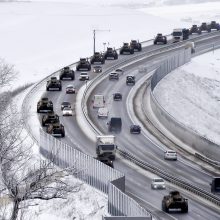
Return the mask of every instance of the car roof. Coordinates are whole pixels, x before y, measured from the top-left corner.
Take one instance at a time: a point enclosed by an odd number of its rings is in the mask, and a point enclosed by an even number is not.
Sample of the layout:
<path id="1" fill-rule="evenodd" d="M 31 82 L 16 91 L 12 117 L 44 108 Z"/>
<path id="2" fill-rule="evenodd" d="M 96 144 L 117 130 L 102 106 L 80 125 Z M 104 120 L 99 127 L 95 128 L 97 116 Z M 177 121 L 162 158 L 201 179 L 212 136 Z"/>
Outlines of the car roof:
<path id="1" fill-rule="evenodd" d="M 105 110 L 107 111 L 109 109 L 106 107 L 100 107 L 98 110 L 98 111 Z"/>
<path id="2" fill-rule="evenodd" d="M 153 178 L 153 180 L 163 180 L 163 181 L 165 180 L 159 177 L 155 177 L 157 178 Z"/>
<path id="3" fill-rule="evenodd" d="M 165 152 L 172 153 L 176 153 L 176 152 L 172 150 L 168 150 Z"/>
<path id="4" fill-rule="evenodd" d="M 82 75 L 88 75 L 88 72 L 81 72 Z"/>
<path id="5" fill-rule="evenodd" d="M 75 87 L 71 84 L 70 84 L 68 85 L 66 86 L 68 87 Z"/>

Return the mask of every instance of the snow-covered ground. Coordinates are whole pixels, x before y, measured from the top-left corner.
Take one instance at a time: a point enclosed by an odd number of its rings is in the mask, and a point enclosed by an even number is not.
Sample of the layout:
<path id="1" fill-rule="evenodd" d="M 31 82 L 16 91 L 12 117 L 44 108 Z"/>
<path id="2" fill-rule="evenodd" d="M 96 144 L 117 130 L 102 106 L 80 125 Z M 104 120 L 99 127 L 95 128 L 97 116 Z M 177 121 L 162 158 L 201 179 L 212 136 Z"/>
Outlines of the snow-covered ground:
<path id="1" fill-rule="evenodd" d="M 220 144 L 220 68 L 220 50 L 214 51 L 195 58 L 189 63 L 167 75 L 157 86 L 154 91 L 157 99 L 162 106 L 175 118 L 180 122 L 197 132 L 201 135 L 206 137 L 216 143 Z"/>
<path id="2" fill-rule="evenodd" d="M 66 199 L 55 199 L 47 201 L 38 200 L 34 200 L 33 205 L 36 204 L 35 206 L 29 207 L 26 209 L 22 210 L 23 214 L 23 220 L 68 220 L 72 219 L 77 220 L 101 220 L 101 216 L 109 216 L 107 213 L 107 196 L 91 187 L 86 184 L 81 185 L 80 181 L 74 178 L 71 183 L 72 185 L 76 184 L 80 185 L 79 191 L 77 192 L 69 193 Z"/>
<path id="3" fill-rule="evenodd" d="M 155 1 L 151 0 L 86 0 L 37 0 L 33 1 L 18 1 L 12 2 L 0 1 L 0 34 L 1 38 L 0 45 L 0 57 L 5 59 L 9 63 L 15 65 L 15 69 L 19 72 L 12 88 L 22 85 L 26 83 L 35 82 L 64 66 L 77 61 L 80 57 L 89 56 L 93 53 L 93 30 L 97 28 L 96 37 L 96 51 L 104 50 L 105 45 L 116 47 L 120 47 L 122 43 L 134 39 L 144 40 L 151 39 L 159 32 L 166 33 L 171 33 L 172 29 L 178 27 L 190 27 L 194 22 L 199 23 L 204 21 L 217 20 L 220 16 L 218 9 L 220 6 L 220 2 L 193 4 L 187 7 L 178 5 L 180 0 L 159 0 Z M 33 214 L 32 219 L 73 219 L 74 215 L 78 219 L 101 219 L 101 215 L 105 212 L 106 208 L 101 208 L 103 204 L 107 205 L 105 197 L 99 193 L 95 194 L 93 189 L 87 189 L 85 185 L 85 191 L 77 196 L 74 193 L 73 197 L 66 201 L 57 202 L 53 201 L 47 203 L 39 202 L 39 207 L 32 208 Z M 95 212 L 97 207 L 102 211 L 93 218 L 83 210 L 84 203 L 66 207 L 67 201 L 74 205 L 79 199 L 86 203 L 92 209 L 85 209 L 91 212 Z M 97 198 L 97 203 L 90 203 L 91 198 Z M 201 2 L 201 0 L 194 0 L 193 2 Z M 159 7 L 153 7 L 149 8 L 149 6 L 161 6 Z M 77 210 L 73 216 L 72 211 Z M 187 0 L 180 3 L 188 3 Z M 170 7 L 165 7 L 166 3 Z M 101 30 L 111 30 L 109 31 L 102 31 Z"/>
<path id="4" fill-rule="evenodd" d="M 72 187 L 75 186 L 80 186 L 75 188 L 73 192 L 67 194 L 66 199 L 53 199 L 48 201 L 40 200 L 30 200 L 24 203 L 20 206 L 26 207 L 19 212 L 19 216 L 22 215 L 22 219 L 27 220 L 46 220 L 50 219 L 59 220 L 68 220 L 72 219 L 79 220 L 83 219 L 86 220 L 95 220 L 99 219 L 101 220 L 101 216 L 108 216 L 107 204 L 108 200 L 107 195 L 99 191 L 77 179 L 72 176 L 65 179 L 65 182 Z M 26 130 L 22 130 L 20 137 L 23 142 L 23 145 L 32 147 L 32 155 L 31 164 L 27 163 L 25 166 L 31 166 L 40 160 L 39 149 L 38 147 L 28 135 Z M 13 98 L 13 100 L 7 111 L 15 113 L 17 117 L 21 117 L 22 113 L 22 101 L 28 92 L 32 88 L 30 87 Z M 8 207 L 12 204 L 8 201 Z M 0 206 L 1 204 L 1 198 L 0 199 Z"/>
<path id="5" fill-rule="evenodd" d="M 192 13 L 186 15 L 180 12 L 182 7 L 186 11 L 185 6 L 171 6 L 167 7 L 151 8 L 146 7 L 153 2 L 162 5 L 168 1 L 132 0 L 127 1 L 123 0 L 100 1 L 96 0 L 91 1 L 87 0 L 81 1 L 80 0 L 52 1 L 35 0 L 30 2 L 6 2 L 0 4 L 0 33 L 1 37 L 0 46 L 0 57 L 5 59 L 9 63 L 13 64 L 19 73 L 13 88 L 26 83 L 38 81 L 52 72 L 68 64 L 78 61 L 80 57 L 92 55 L 93 49 L 93 29 L 111 31 L 96 31 L 96 51 L 104 50 L 104 44 L 115 47 L 120 47 L 123 42 L 133 39 L 138 39 L 141 41 L 153 38 L 158 32 L 167 33 L 171 33 L 173 28 L 180 27 L 189 27 L 193 23 L 194 19 L 201 22 L 207 17 L 207 21 L 216 19 L 220 16 L 216 8 L 220 8 L 220 3 L 197 4 L 186 7 L 194 9 Z M 209 4 L 209 15 L 200 8 L 207 8 Z M 174 3 L 179 1 L 171 1 Z"/>

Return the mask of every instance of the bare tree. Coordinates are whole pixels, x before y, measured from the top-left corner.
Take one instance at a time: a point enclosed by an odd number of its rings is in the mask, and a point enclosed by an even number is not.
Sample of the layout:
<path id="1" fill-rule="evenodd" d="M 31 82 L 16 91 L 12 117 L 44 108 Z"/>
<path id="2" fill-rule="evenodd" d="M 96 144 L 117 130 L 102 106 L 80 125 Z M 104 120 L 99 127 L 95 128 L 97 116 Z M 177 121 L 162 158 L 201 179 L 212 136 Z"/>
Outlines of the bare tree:
<path id="1" fill-rule="evenodd" d="M 35 167 L 30 170 L 23 170 L 23 166 L 18 169 L 16 166 L 15 170 L 10 169 L 4 168 L 2 173 L 3 177 L 3 181 L 6 189 L 8 197 L 10 198 L 13 204 L 10 220 L 16 220 L 18 215 L 19 209 L 22 209 L 22 202 L 30 200 L 40 199 L 41 200 L 49 200 L 57 198 L 65 199 L 68 192 L 74 192 L 79 191 L 81 185 L 70 186 L 67 182 L 65 178 L 69 175 L 69 170 L 59 170 L 55 167 L 54 167 L 52 163 L 46 161 L 39 167 Z M 29 204 L 25 205 L 29 207 Z"/>
<path id="2" fill-rule="evenodd" d="M 0 58 L 0 88 L 10 85 L 10 84 L 14 79 L 15 78 L 17 73 L 16 72 L 14 69 L 14 66 L 6 63 L 4 60 L 5 59 Z"/>
<path id="3" fill-rule="evenodd" d="M 24 203 L 26 207 L 30 205 L 27 201 L 38 199 L 43 200 L 48 200 L 56 198 L 65 198 L 67 193 L 77 191 L 80 189 L 80 185 L 70 186 L 66 180 L 69 173 L 77 173 L 74 168 L 63 170 L 59 169 L 53 165 L 52 161 L 43 160 L 45 161 L 43 162 L 32 155 L 32 143 L 25 143 L 27 136 L 25 136 L 23 131 L 24 129 L 22 120 L 19 113 L 16 110 L 15 106 L 9 108 L 7 102 L 8 102 L 7 97 L 0 98 L 0 108 L 1 112 L 0 117 L 0 203 L 2 198 L 7 198 L 11 201 L 10 211 L 8 212 L 3 209 L 3 213 L 0 213 L 0 218 L 5 219 L 16 220 L 18 216 L 19 210 L 24 209 Z M 4 87 L 8 85 L 14 77 L 15 73 L 13 67 L 6 64 L 0 58 L 0 86 Z M 10 216 L 6 216 L 9 212 Z"/>

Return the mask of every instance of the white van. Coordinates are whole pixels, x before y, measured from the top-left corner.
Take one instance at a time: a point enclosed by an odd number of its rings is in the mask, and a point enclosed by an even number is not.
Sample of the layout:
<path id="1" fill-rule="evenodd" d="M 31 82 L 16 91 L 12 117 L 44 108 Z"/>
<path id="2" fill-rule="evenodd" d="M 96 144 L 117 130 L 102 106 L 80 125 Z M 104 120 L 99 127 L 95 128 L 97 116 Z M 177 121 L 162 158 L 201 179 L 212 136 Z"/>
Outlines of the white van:
<path id="1" fill-rule="evenodd" d="M 93 102 L 93 108 L 101 108 L 105 106 L 105 100 L 104 95 L 94 95 Z"/>

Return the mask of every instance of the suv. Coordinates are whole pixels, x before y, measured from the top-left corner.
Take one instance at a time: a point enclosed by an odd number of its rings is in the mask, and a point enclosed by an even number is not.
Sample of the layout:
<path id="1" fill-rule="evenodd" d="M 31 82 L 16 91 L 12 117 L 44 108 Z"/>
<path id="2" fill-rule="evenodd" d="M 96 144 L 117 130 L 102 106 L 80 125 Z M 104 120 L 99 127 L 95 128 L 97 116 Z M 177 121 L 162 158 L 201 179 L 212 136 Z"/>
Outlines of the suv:
<path id="1" fill-rule="evenodd" d="M 130 43 L 123 43 L 123 45 L 120 49 L 120 53 L 121 55 L 125 53 L 134 54 L 134 48 L 133 48 L 128 44 Z"/>
<path id="2" fill-rule="evenodd" d="M 113 100 L 116 101 L 121 101 L 122 99 L 122 94 L 120 93 L 114 93 L 113 96 Z"/>
<path id="3" fill-rule="evenodd" d="M 80 58 L 80 60 L 77 65 L 76 68 L 77 71 L 84 70 L 90 71 L 91 69 L 91 65 L 89 61 L 88 62 L 88 58 Z"/>
<path id="4" fill-rule="evenodd" d="M 126 85 L 135 85 L 135 76 L 132 76 L 130 75 L 126 77 Z"/>
<path id="5" fill-rule="evenodd" d="M 177 160 L 177 153 L 175 151 L 171 150 L 168 150 L 164 152 L 164 159 L 169 160 Z"/>
<path id="6" fill-rule="evenodd" d="M 141 127 L 138 125 L 131 125 L 130 128 L 130 133 L 133 134 L 140 134 L 141 132 Z"/>
<path id="7" fill-rule="evenodd" d="M 140 42 L 139 44 L 139 41 L 135 40 L 131 40 L 130 45 L 130 47 L 134 49 L 134 51 L 141 51 L 142 50 L 142 46 Z"/>
<path id="8" fill-rule="evenodd" d="M 154 178 L 151 183 L 151 188 L 154 189 L 166 189 L 165 182 L 162 178 Z"/>
<path id="9" fill-rule="evenodd" d="M 106 60 L 110 58 L 111 59 L 115 59 L 113 60 L 118 59 L 118 54 L 116 50 L 112 48 L 108 47 L 107 46 L 107 50 L 104 54 L 104 57 Z"/>
<path id="10" fill-rule="evenodd" d="M 46 132 L 52 135 L 52 136 L 59 137 L 57 136 L 64 137 L 65 137 L 65 132 L 64 127 L 61 123 L 57 123 L 55 124 L 51 124 L 47 127 Z"/>
<path id="11" fill-rule="evenodd" d="M 43 114 L 42 121 L 42 125 L 43 127 L 48 125 L 51 124 L 55 123 L 59 123 L 59 116 L 57 114 L 51 113 L 50 114 L 44 115 Z"/>
<path id="12" fill-rule="evenodd" d="M 114 72 L 118 73 L 119 75 L 123 75 L 124 74 L 124 70 L 120 69 L 116 69 Z"/>
<path id="13" fill-rule="evenodd" d="M 46 98 L 42 98 L 40 99 L 42 100 L 38 101 L 37 106 L 37 113 L 44 112 L 53 112 L 53 105 L 52 100 L 51 102 L 48 98 L 44 97 Z"/>
<path id="14" fill-rule="evenodd" d="M 66 107 L 71 108 L 71 106 L 70 102 L 69 102 L 63 101 L 65 102 L 62 102 L 61 106 L 61 110 L 62 110 Z"/>
<path id="15" fill-rule="evenodd" d="M 211 188 L 211 192 L 214 193 L 220 193 L 220 177 L 213 177 L 212 182 L 210 184 Z"/>
<path id="16" fill-rule="evenodd" d="M 51 79 L 47 81 L 46 88 L 47 91 L 52 90 L 57 90 L 61 91 L 62 89 L 61 81 L 59 80 L 55 77 L 51 77 Z"/>
<path id="17" fill-rule="evenodd" d="M 69 66 L 65 66 L 67 67 L 64 67 L 61 71 L 59 76 L 60 80 L 67 79 L 69 79 L 74 80 L 75 78 L 75 74 L 73 70 L 71 70 Z"/>
<path id="18" fill-rule="evenodd" d="M 119 80 L 119 73 L 115 72 L 111 72 L 109 75 L 109 80 L 110 80 L 114 79 Z"/>
<path id="19" fill-rule="evenodd" d="M 158 33 L 154 40 L 154 45 L 159 44 L 157 43 L 167 44 L 167 37 L 162 35 L 161 33 Z"/>
<path id="20" fill-rule="evenodd" d="M 116 132 L 120 132 L 122 127 L 122 121 L 120 117 L 112 117 L 108 123 L 107 122 L 109 132 L 113 132 L 112 131 Z"/>
<path id="21" fill-rule="evenodd" d="M 93 72 L 96 73 L 101 73 L 102 71 L 102 67 L 98 65 L 93 67 Z"/>
<path id="22" fill-rule="evenodd" d="M 105 63 L 105 59 L 103 54 L 98 52 L 95 52 L 91 59 L 91 64 L 97 63 L 104 64 Z"/>
<path id="23" fill-rule="evenodd" d="M 89 80 L 89 76 L 87 72 L 81 72 L 79 78 L 80 82 L 81 81 Z"/>

